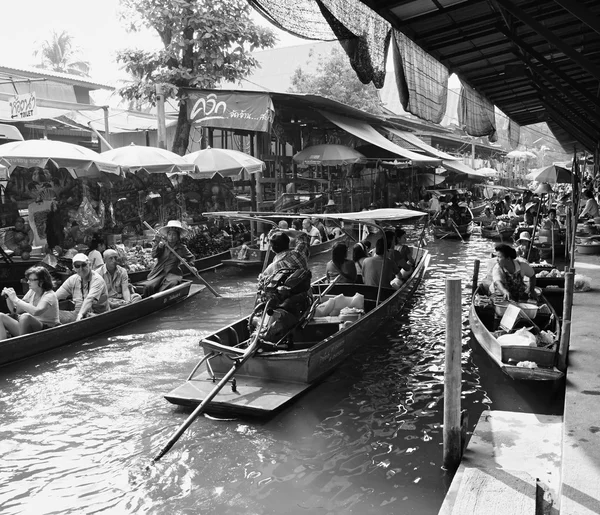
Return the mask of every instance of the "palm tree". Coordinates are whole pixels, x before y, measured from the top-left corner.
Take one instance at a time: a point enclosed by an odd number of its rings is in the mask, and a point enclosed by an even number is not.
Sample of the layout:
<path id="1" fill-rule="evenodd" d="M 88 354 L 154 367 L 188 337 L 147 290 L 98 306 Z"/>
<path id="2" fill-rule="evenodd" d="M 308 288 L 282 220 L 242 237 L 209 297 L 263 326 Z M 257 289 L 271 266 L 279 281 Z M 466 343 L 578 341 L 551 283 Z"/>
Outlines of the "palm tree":
<path id="1" fill-rule="evenodd" d="M 68 74 L 82 76 L 89 76 L 90 67 L 89 62 L 78 59 L 79 50 L 73 44 L 73 37 L 65 29 L 59 33 L 54 30 L 49 40 L 42 42 L 40 49 L 34 52 L 34 56 L 40 55 L 41 59 L 41 63 L 37 67 Z"/>

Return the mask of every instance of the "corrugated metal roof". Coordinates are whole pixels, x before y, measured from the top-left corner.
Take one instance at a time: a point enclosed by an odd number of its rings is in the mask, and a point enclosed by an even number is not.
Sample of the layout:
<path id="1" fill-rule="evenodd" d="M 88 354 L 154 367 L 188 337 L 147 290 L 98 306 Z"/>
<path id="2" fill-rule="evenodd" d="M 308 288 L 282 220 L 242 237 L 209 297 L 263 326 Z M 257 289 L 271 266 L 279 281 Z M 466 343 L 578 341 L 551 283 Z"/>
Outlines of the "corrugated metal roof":
<path id="1" fill-rule="evenodd" d="M 0 79 L 3 77 L 26 78 L 45 78 L 57 82 L 82 87 L 91 90 L 104 89 L 113 90 L 116 88 L 111 85 L 97 82 L 87 78 L 53 71 L 40 68 L 18 67 L 9 67 L 0 65 Z"/>

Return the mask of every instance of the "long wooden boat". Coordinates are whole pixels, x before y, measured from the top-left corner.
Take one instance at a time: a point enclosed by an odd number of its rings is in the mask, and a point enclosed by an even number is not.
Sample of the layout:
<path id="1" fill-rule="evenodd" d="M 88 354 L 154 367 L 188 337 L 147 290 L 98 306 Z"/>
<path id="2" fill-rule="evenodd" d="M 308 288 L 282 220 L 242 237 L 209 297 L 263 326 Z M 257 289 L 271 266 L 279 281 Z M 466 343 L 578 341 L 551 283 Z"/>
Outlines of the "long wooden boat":
<path id="1" fill-rule="evenodd" d="M 541 330 L 553 332 L 555 339 L 555 343 L 551 348 L 516 345 L 506 342 L 500 342 L 498 338 L 503 334 L 514 331 L 514 324 L 508 332 L 501 324 L 501 318 L 496 315 L 496 309 L 484 286 L 480 285 L 473 296 L 469 316 L 470 326 L 476 341 L 500 370 L 515 380 L 552 381 L 562 378 L 565 374 L 556 368 L 557 352 L 560 335 L 560 324 L 559 319 L 551 303 L 542 295 L 537 306 L 545 306 L 545 313 L 538 311 L 538 315 L 529 320 L 525 319 L 524 324 L 519 326 L 532 327 L 531 321 Z"/>
<path id="2" fill-rule="evenodd" d="M 230 255 L 229 259 L 223 259 L 222 264 L 227 265 L 236 266 L 242 268 L 262 268 L 267 250 L 261 250 L 255 245 L 250 245 L 245 252 L 242 252 L 242 246 L 234 247 L 229 250 Z M 310 258 L 331 250 L 336 243 L 341 242 L 346 242 L 348 238 L 345 234 L 336 238 L 314 245 L 310 246 Z M 271 252 L 269 259 L 269 263 L 272 259 L 274 254 Z"/>
<path id="3" fill-rule="evenodd" d="M 514 232 L 513 228 L 508 229 L 499 231 L 495 228 L 481 227 L 481 236 L 488 239 L 499 241 L 512 241 Z"/>
<path id="4" fill-rule="evenodd" d="M 332 287 L 330 298 L 341 294 L 348 297 L 358 294 L 364 295 L 364 315 L 354 321 L 345 322 L 339 317 L 314 318 L 302 329 L 296 329 L 293 334 L 293 349 L 287 350 L 269 351 L 254 355 L 241 365 L 235 376 L 235 388 L 222 388 L 208 406 L 209 411 L 236 413 L 251 415 L 266 415 L 282 408 L 329 373 L 358 348 L 366 343 L 371 334 L 388 318 L 397 315 L 412 297 L 428 266 L 430 255 L 424 248 L 412 250 L 417 262 L 413 273 L 399 290 L 381 288 L 377 304 L 378 287 L 355 284 L 337 284 Z M 187 406 L 198 406 L 213 390 L 217 376 L 222 376 L 231 369 L 233 359 L 244 354 L 244 350 L 236 348 L 237 344 L 250 338 L 247 316 L 202 339 L 200 343 L 204 351 L 206 370 L 198 373 L 200 362 L 184 383 L 165 396 L 170 403 Z M 316 294 L 323 292 L 327 284 L 319 283 L 313 285 Z"/>
<path id="5" fill-rule="evenodd" d="M 168 290 L 159 292 L 132 304 L 126 305 L 99 315 L 87 318 L 80 321 L 61 325 L 30 334 L 15 337 L 0 341 L 0 365 L 4 365 L 37 355 L 50 350 L 94 336 L 131 322 L 183 301 L 197 294 L 204 289 L 205 285 L 197 285 L 188 280 Z"/>
<path id="6" fill-rule="evenodd" d="M 225 259 L 229 258 L 230 254 L 229 250 L 220 253 L 200 258 L 195 260 L 194 265 L 199 273 L 214 269 L 220 266 Z M 129 279 L 131 283 L 139 282 L 147 279 L 150 269 L 142 270 L 128 273 Z M 191 272 L 186 269 L 184 271 L 184 277 L 191 276 Z"/>
<path id="7" fill-rule="evenodd" d="M 432 229 L 434 237 L 440 239 L 465 239 L 470 238 L 474 230 L 474 224 L 472 221 L 467 224 L 456 225 L 456 226 L 449 228 L 447 226 L 439 224 L 434 222 L 432 225 Z"/>

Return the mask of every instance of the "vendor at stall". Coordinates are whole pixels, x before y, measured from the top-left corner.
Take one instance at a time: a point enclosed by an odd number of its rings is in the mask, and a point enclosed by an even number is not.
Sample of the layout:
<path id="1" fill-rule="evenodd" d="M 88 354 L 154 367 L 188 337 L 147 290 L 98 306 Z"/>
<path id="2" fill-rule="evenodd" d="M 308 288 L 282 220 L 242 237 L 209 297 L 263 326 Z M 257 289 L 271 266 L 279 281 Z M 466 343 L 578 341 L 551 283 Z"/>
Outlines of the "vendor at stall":
<path id="1" fill-rule="evenodd" d="M 157 263 L 149 274 L 147 280 L 139 284 L 144 285 L 145 297 L 156 292 L 167 290 L 181 283 L 183 279 L 183 272 L 180 258 L 187 262 L 189 267 L 193 272 L 198 273 L 194 266 L 195 255 L 180 241 L 189 233 L 178 220 L 170 220 L 167 225 L 158 230 L 160 237 L 155 240 L 152 250 L 152 257 L 157 259 Z M 165 245 L 165 238 L 167 244 L 177 254 L 175 254 Z"/>

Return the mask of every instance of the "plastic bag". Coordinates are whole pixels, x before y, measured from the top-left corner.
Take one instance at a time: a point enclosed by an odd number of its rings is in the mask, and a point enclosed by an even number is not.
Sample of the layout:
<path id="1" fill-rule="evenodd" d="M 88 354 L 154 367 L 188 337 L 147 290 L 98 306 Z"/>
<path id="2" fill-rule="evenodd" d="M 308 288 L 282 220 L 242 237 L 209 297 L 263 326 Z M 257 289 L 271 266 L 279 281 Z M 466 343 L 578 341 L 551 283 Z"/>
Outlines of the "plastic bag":
<path id="1" fill-rule="evenodd" d="M 502 345 L 529 346 L 533 347 L 537 347 L 537 343 L 536 338 L 527 328 L 521 328 L 513 333 L 503 335 L 498 338 L 498 342 Z"/>
<path id="2" fill-rule="evenodd" d="M 91 204 L 87 197 L 83 197 L 82 202 L 78 209 L 77 214 L 75 219 L 81 230 L 86 231 L 101 229 L 102 226 L 100 218 Z"/>

